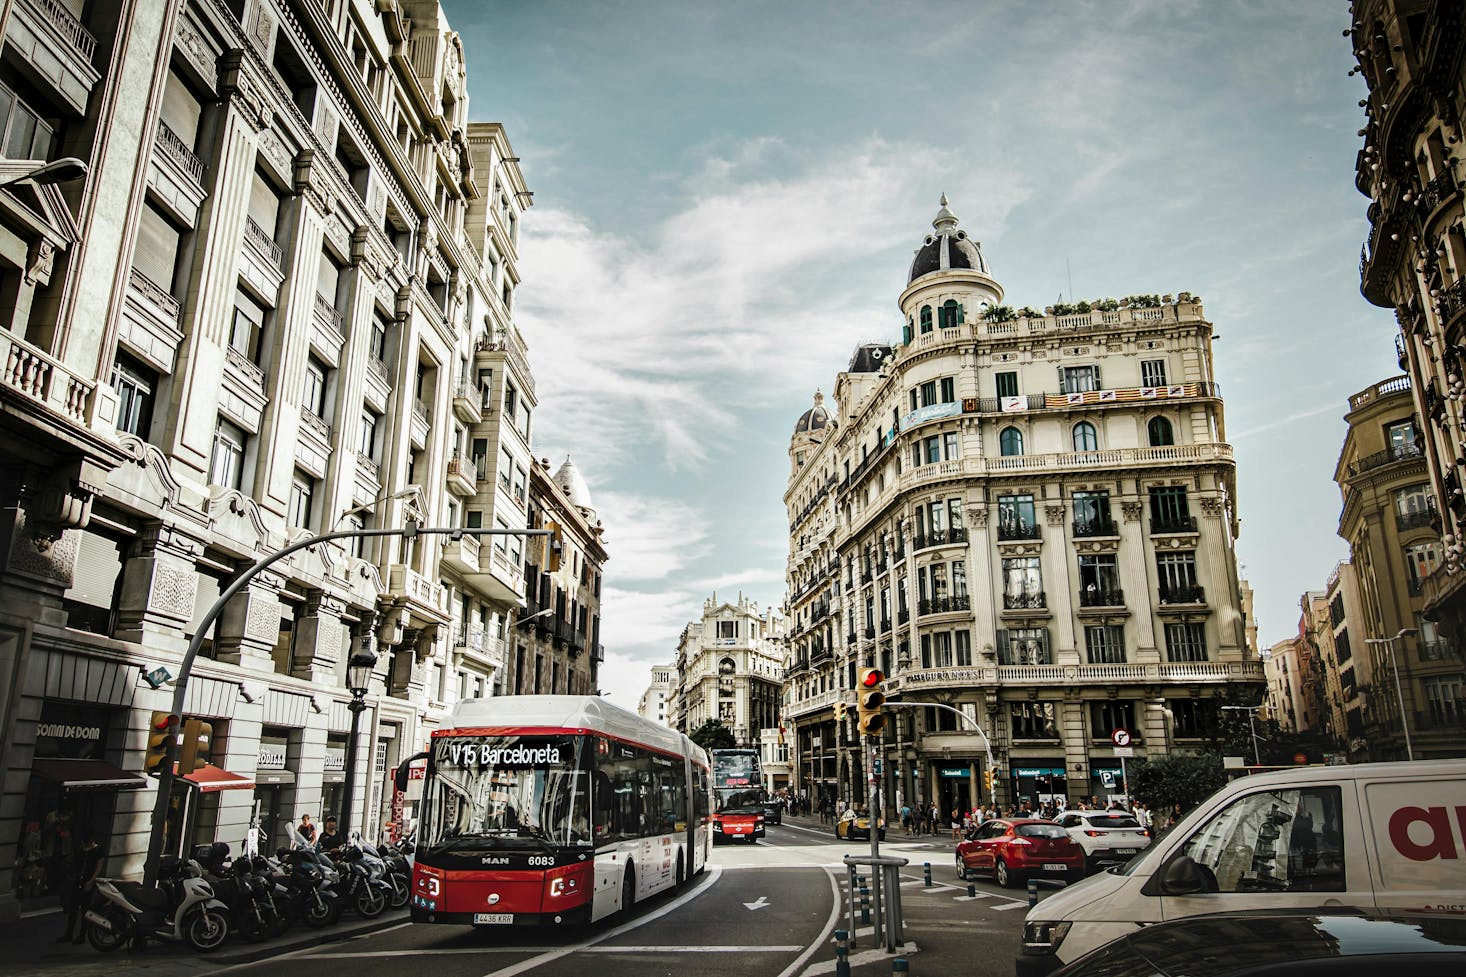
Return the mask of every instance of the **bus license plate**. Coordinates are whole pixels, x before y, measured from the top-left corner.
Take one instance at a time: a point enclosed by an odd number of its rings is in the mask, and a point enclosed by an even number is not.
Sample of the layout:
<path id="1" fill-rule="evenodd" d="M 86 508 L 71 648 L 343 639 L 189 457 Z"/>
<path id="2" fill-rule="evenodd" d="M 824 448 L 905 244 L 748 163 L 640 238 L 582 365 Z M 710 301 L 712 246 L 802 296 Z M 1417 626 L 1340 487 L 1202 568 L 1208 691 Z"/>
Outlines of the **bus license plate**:
<path id="1" fill-rule="evenodd" d="M 1117 854 L 1124 855 L 1133 855 L 1137 853 L 1139 849 L 1131 848 L 1120 848 L 1115 850 Z"/>
<path id="2" fill-rule="evenodd" d="M 513 920 L 513 913 L 475 913 L 473 920 L 474 925 L 483 924 L 511 924 Z"/>
<path id="3" fill-rule="evenodd" d="M 1062 863 L 1044 863 L 1043 870 L 1048 871 L 1067 871 L 1068 866 Z"/>

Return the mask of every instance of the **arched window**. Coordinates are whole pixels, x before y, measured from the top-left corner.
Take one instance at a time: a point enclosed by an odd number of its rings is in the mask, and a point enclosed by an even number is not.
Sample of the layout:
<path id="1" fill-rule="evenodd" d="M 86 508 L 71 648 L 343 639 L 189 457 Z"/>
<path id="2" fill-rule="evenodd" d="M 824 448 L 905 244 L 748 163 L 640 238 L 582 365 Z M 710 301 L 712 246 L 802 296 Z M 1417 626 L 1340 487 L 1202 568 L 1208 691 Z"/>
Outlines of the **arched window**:
<path id="1" fill-rule="evenodd" d="M 923 306 L 920 310 L 920 332 L 923 334 L 929 333 L 933 330 L 932 313 L 932 308 L 929 306 Z"/>
<path id="2" fill-rule="evenodd" d="M 1148 440 L 1150 446 L 1168 446 L 1175 444 L 1172 426 L 1168 419 L 1158 416 L 1151 419 L 1147 424 Z"/>
<path id="3" fill-rule="evenodd" d="M 1000 453 L 1004 456 L 1018 456 L 1023 454 L 1023 435 L 1016 427 L 1007 427 L 1000 434 Z"/>
<path id="4" fill-rule="evenodd" d="M 1096 430 L 1092 424 L 1086 421 L 1081 421 L 1073 427 L 1073 447 L 1076 452 L 1094 451 L 1098 448 Z"/>
<path id="5" fill-rule="evenodd" d="M 955 328 L 960 324 L 962 313 L 962 307 L 954 300 L 948 299 L 940 308 L 940 327 L 944 329 Z"/>

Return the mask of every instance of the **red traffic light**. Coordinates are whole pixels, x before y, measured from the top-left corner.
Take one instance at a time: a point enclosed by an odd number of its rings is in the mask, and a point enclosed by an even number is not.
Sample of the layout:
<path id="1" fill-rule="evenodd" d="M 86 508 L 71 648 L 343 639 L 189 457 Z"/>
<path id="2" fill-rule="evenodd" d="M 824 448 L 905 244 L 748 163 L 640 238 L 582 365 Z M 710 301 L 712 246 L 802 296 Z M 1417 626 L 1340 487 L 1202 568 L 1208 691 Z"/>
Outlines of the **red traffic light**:
<path id="1" fill-rule="evenodd" d="M 884 682 L 885 677 L 883 671 L 873 668 L 864 670 L 860 678 L 861 684 L 866 688 L 875 688 Z"/>
<path id="2" fill-rule="evenodd" d="M 173 715 L 166 712 L 154 711 L 152 718 L 152 728 L 157 731 L 166 731 L 170 725 L 173 719 Z"/>

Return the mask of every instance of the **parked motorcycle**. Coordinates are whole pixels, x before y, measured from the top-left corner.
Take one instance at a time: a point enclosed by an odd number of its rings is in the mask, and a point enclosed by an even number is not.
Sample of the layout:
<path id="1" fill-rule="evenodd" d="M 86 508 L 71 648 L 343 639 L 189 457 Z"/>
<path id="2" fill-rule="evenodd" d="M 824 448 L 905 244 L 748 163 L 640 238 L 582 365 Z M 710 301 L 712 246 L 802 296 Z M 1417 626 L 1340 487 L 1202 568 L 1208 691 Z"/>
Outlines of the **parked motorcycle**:
<path id="1" fill-rule="evenodd" d="M 414 850 L 411 842 L 403 842 L 395 845 L 389 843 L 378 847 L 377 853 L 387 866 L 387 880 L 393 888 L 393 894 L 390 900 L 390 907 L 394 909 L 404 908 L 410 897 L 410 883 L 412 868 L 408 855 Z"/>
<path id="2" fill-rule="evenodd" d="M 262 882 L 248 857 L 242 855 L 230 861 L 230 846 L 224 842 L 216 842 L 210 845 L 197 846 L 193 852 L 195 860 L 202 866 L 219 899 L 227 906 L 232 928 L 251 942 L 258 942 L 280 930 L 279 915 L 268 895 L 269 882 Z"/>
<path id="3" fill-rule="evenodd" d="M 394 893 L 393 886 L 387 880 L 387 864 L 354 835 L 352 841 L 341 848 L 338 853 L 337 864 L 344 874 L 342 897 L 344 903 L 353 907 L 362 918 L 374 918 L 382 914 L 389 905 Z"/>
<path id="4" fill-rule="evenodd" d="M 85 935 L 89 943 L 100 952 L 113 952 L 133 939 L 144 940 L 149 938 L 175 942 L 187 941 L 197 952 L 209 952 L 221 946 L 230 932 L 226 905 L 216 897 L 198 862 L 166 855 L 159 863 L 159 887 L 150 890 L 137 881 L 102 878 L 96 881 L 90 908 L 84 914 Z"/>
<path id="5" fill-rule="evenodd" d="M 327 868 L 314 850 L 280 848 L 276 855 L 286 871 L 276 877 L 277 883 L 283 885 L 285 892 L 283 903 L 285 916 L 289 918 L 300 918 L 308 927 L 320 928 L 336 921 L 341 914 L 342 906 L 332 882 L 328 882 L 326 876 Z M 338 878 L 334 869 L 330 869 L 333 880 Z"/>

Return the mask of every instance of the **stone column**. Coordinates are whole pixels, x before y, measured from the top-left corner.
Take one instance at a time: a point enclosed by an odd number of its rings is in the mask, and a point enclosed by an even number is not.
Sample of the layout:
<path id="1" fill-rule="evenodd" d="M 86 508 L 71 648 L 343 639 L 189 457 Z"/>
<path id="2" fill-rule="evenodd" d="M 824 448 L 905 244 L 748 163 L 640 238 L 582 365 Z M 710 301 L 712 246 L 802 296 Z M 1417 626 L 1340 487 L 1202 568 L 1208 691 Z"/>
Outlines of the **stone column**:
<path id="1" fill-rule="evenodd" d="M 305 612 L 296 623 L 295 659 L 291 664 L 291 674 L 328 687 L 335 685 L 339 662 L 349 652 L 344 643 L 345 627 L 341 620 L 345 607 L 339 598 L 315 590 L 308 596 Z"/>
<path id="2" fill-rule="evenodd" d="M 215 657 L 220 661 L 268 672 L 276 670 L 273 652 L 279 640 L 280 613 L 279 590 L 282 582 L 277 578 L 266 579 L 270 574 L 261 574 L 227 604 L 219 618 Z"/>
<path id="3" fill-rule="evenodd" d="M 195 561 L 203 553 L 203 543 L 179 531 L 177 527 L 161 522 L 152 522 L 144 525 L 130 547 L 123 572 L 115 638 L 182 656 L 187 646 L 185 632 L 195 612 L 198 583 Z"/>

